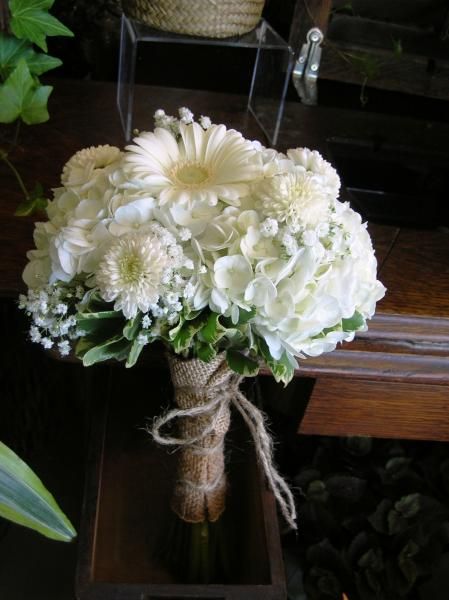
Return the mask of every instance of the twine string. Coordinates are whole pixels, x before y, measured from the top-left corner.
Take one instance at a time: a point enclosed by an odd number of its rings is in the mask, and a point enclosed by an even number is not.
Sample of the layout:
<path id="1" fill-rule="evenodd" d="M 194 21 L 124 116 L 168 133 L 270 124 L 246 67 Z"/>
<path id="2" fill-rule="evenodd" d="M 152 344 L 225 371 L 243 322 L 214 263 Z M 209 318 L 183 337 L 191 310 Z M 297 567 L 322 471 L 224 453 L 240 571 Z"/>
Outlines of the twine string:
<path id="1" fill-rule="evenodd" d="M 291 529 L 297 529 L 296 520 L 296 509 L 293 495 L 288 485 L 276 469 L 273 459 L 273 446 L 271 438 L 266 429 L 264 415 L 257 407 L 246 398 L 239 388 L 242 377 L 235 377 L 223 387 L 222 385 L 211 386 L 206 389 L 202 386 L 189 385 L 185 386 L 177 386 L 177 390 L 207 398 L 206 403 L 183 409 L 173 409 L 155 419 L 149 432 L 158 443 L 168 446 L 174 445 L 187 448 L 194 453 L 207 455 L 212 454 L 223 444 L 223 439 L 219 439 L 217 443 L 211 447 L 204 448 L 199 443 L 215 431 L 221 415 L 221 408 L 231 403 L 240 413 L 248 428 L 253 439 L 259 463 L 262 467 L 268 483 L 278 503 L 281 512 L 285 520 Z M 175 419 L 210 417 L 209 424 L 197 435 L 187 435 L 181 438 L 163 434 L 160 430 Z M 201 491 L 212 491 L 220 482 L 219 475 L 215 480 L 206 484 L 198 483 L 184 479 L 178 480 L 181 485 Z"/>

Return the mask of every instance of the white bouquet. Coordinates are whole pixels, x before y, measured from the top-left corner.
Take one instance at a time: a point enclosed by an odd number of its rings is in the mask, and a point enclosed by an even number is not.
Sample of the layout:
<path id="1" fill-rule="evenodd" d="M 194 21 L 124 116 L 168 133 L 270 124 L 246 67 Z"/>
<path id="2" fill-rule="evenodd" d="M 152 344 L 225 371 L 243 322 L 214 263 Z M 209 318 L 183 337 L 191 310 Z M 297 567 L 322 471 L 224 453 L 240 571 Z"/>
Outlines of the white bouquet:
<path id="1" fill-rule="evenodd" d="M 78 339 L 75 350 L 87 365 L 108 358 L 126 359 L 129 367 L 145 344 L 161 338 L 177 353 L 209 361 L 220 349 L 226 350 L 230 367 L 246 375 L 256 373 L 260 358 L 268 364 L 276 378 L 288 383 L 298 357 L 315 356 L 334 349 L 338 342 L 352 340 L 356 331 L 364 329 L 385 289 L 376 278 L 376 261 L 369 235 L 359 215 L 338 199 L 340 181 L 335 169 L 316 152 L 301 147 L 283 154 L 244 139 L 241 134 L 203 118 L 197 124 L 188 109 L 181 109 L 179 120 L 157 111 L 155 132 L 140 134 L 124 152 L 110 146 L 83 149 L 64 166 L 61 183 L 47 209 L 48 221 L 35 224 L 35 249 L 28 253 L 29 262 L 22 276 L 30 291 L 20 304 L 32 315 L 31 339 L 50 349 L 55 343 L 65 355 Z M 107 337 L 118 321 L 126 322 L 124 335 Z M 91 339 L 98 329 L 105 333 L 104 339 Z M 107 312 L 98 320 L 93 315 Z"/>
<path id="2" fill-rule="evenodd" d="M 248 407 L 238 388 L 239 376 L 254 376 L 264 362 L 278 381 L 288 382 L 293 376 L 297 360 L 333 350 L 339 342 L 352 340 L 356 331 L 363 331 L 385 289 L 376 276 L 376 260 L 366 225 L 348 204 L 338 201 L 340 181 L 335 169 L 315 151 L 299 147 L 284 154 L 244 138 L 239 132 L 211 122 L 206 116 L 195 122 L 189 109 L 180 109 L 178 119 L 158 110 L 154 133 L 140 133 L 123 152 L 112 146 L 89 147 L 75 154 L 63 168 L 61 183 L 47 209 L 48 221 L 35 224 L 35 249 L 28 253 L 29 262 L 23 276 L 30 291 L 19 302 L 32 319 L 30 338 L 45 348 L 57 347 L 63 356 L 72 350 L 87 365 L 113 358 L 132 366 L 147 343 L 161 340 L 174 356 L 171 372 L 176 386 L 189 388 L 190 397 L 178 400 L 178 408 L 156 422 L 153 433 L 160 442 L 184 444 L 186 452 L 199 445 L 209 450 L 186 459 L 221 462 L 211 451 L 223 433 L 217 430 L 217 410 L 226 424 L 223 404 L 237 403 L 256 437 L 267 433 L 257 425 L 257 409 Z M 198 504 L 202 506 L 192 517 L 179 489 L 177 513 L 188 521 L 216 520 L 224 508 L 225 475 L 218 472 L 213 481 L 198 483 Z M 159 429 L 174 417 L 184 417 L 182 438 L 164 438 Z M 266 472 L 278 499 L 285 494 L 284 483 L 270 462 L 271 472 Z M 178 373 L 185 365 L 185 358 L 204 371 L 186 383 Z M 192 434 L 194 418 L 202 417 L 205 435 Z M 194 385 L 209 388 L 205 399 Z M 200 406 L 194 416 L 191 410 L 194 405 Z"/>

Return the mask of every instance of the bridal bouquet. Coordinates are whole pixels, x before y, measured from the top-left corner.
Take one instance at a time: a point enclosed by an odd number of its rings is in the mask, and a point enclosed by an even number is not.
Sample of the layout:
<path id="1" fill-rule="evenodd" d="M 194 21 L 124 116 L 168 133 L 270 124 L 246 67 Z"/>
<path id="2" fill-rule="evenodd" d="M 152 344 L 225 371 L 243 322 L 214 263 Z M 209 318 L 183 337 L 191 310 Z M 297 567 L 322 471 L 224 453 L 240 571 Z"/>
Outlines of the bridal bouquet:
<path id="1" fill-rule="evenodd" d="M 264 363 L 278 382 L 289 383 L 299 359 L 332 351 L 339 342 L 352 340 L 356 332 L 364 329 L 385 289 L 376 277 L 376 260 L 369 235 L 359 215 L 338 199 L 340 180 L 335 170 L 318 152 L 299 147 L 284 154 L 244 138 L 239 132 L 213 123 L 205 116 L 194 122 L 192 113 L 184 107 L 176 118 L 157 110 L 155 132 L 140 133 L 124 151 L 108 145 L 83 149 L 75 154 L 62 169 L 61 182 L 47 208 L 48 221 L 35 224 L 35 249 L 30 251 L 23 277 L 29 289 L 19 304 L 31 317 L 30 339 L 46 348 L 57 348 L 63 356 L 73 351 L 86 366 L 109 359 L 125 360 L 127 368 L 135 364 L 144 347 L 158 339 L 167 348 L 177 406 L 153 422 L 152 433 L 158 442 L 181 446 L 178 477 L 172 503 L 173 510 L 187 523 L 215 522 L 224 510 L 226 487 L 223 444 L 232 404 L 242 415 L 252 433 L 260 462 L 288 523 L 295 527 L 294 503 L 289 488 L 273 466 L 270 442 L 260 412 L 238 389 L 243 376 L 254 376 Z M 176 435 L 167 434 L 167 424 L 177 419 Z"/>

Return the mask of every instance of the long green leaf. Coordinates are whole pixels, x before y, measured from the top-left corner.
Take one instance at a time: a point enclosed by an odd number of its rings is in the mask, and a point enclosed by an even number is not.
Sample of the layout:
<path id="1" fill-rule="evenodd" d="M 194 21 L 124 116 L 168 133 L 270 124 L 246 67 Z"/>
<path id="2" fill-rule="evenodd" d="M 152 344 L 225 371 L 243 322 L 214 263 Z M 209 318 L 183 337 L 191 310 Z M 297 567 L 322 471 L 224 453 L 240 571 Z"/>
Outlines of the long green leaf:
<path id="1" fill-rule="evenodd" d="M 61 510 L 52 496 L 32 470 L 11 450 L 7 446 L 0 442 L 0 516 L 21 525 L 31 528 L 49 538 L 61 541 L 70 541 L 76 536 L 76 532 L 68 519 Z"/>
<path id="2" fill-rule="evenodd" d="M 97 363 L 112 359 L 119 361 L 123 360 L 128 357 L 131 346 L 130 342 L 121 335 L 117 335 L 101 344 L 95 346 L 87 351 L 83 356 L 83 365 L 87 367 Z M 78 346 L 76 350 L 78 353 Z"/>

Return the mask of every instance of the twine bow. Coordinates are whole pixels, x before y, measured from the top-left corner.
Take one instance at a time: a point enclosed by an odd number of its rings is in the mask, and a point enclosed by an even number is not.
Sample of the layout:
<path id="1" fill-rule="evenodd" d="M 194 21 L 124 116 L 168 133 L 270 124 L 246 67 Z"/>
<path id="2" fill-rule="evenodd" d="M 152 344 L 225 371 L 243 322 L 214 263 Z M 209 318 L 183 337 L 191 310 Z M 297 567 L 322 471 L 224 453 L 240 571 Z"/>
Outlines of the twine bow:
<path id="1" fill-rule="evenodd" d="M 224 438 L 229 424 L 229 406 L 233 405 L 241 415 L 247 426 L 253 439 L 258 460 L 264 471 L 268 484 L 278 503 L 281 513 L 291 529 L 297 529 L 294 497 L 289 487 L 274 466 L 273 457 L 273 444 L 265 426 L 265 418 L 262 412 L 244 396 L 239 387 L 243 378 L 229 370 L 223 355 L 219 355 L 217 364 L 211 366 L 196 360 L 184 361 L 171 357 L 169 360 L 179 408 L 173 409 L 155 419 L 149 431 L 157 443 L 167 446 L 176 446 L 187 449 L 194 455 L 211 457 L 222 451 Z M 182 474 L 178 483 L 185 488 L 207 492 L 213 492 L 218 485 L 223 486 L 223 476 L 219 471 L 210 481 L 191 481 Z M 171 422 L 178 419 L 191 424 L 183 427 L 183 435 L 178 437 L 162 434 L 161 429 Z M 197 384 L 191 381 L 197 381 L 198 368 L 207 370 L 207 384 L 201 381 L 201 373 Z M 201 404 L 192 405 L 192 398 L 201 398 Z M 189 398 L 187 402 L 179 401 L 179 397 Z M 188 363 L 192 363 L 192 371 L 189 371 Z"/>

